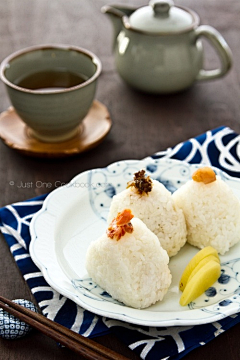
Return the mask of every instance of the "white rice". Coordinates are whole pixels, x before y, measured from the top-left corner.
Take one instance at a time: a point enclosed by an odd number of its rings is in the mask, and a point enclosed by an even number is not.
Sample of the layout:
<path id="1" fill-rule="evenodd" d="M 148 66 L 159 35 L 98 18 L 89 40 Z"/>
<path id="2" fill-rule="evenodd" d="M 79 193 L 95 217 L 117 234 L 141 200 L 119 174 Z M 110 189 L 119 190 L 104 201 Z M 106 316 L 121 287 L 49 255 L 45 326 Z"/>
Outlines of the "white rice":
<path id="1" fill-rule="evenodd" d="M 145 308 L 163 299 L 171 283 L 171 275 L 168 266 L 169 258 L 166 251 L 161 247 L 157 237 L 150 231 L 142 221 L 134 217 L 131 221 L 134 229 L 132 233 L 127 233 L 118 240 L 109 238 L 106 233 L 91 244 L 87 251 L 86 262 L 86 268 L 91 278 L 114 298 L 127 305 L 136 308 Z"/>
<path id="2" fill-rule="evenodd" d="M 139 195 L 134 187 L 128 188 L 113 197 L 110 208 L 108 220 L 109 224 L 118 213 L 127 208 L 131 209 L 133 214 L 144 222 L 147 226 L 158 238 L 162 246 L 167 252 L 170 257 L 176 255 L 186 242 L 187 238 L 186 224 L 182 210 L 174 204 L 171 193 L 167 190 L 163 184 L 155 180 L 151 180 L 153 184 L 151 192 L 147 194 Z"/>
<path id="3" fill-rule="evenodd" d="M 219 254 L 223 255 L 235 244 L 240 240 L 240 203 L 239 201 L 231 189 L 224 181 L 217 177 L 217 180 L 211 183 L 207 184 L 190 180 L 173 194 L 173 198 L 176 204 L 183 209 L 186 219 L 188 234 L 188 242 L 193 245 L 201 249 L 202 248 L 209 245 L 215 248 Z"/>

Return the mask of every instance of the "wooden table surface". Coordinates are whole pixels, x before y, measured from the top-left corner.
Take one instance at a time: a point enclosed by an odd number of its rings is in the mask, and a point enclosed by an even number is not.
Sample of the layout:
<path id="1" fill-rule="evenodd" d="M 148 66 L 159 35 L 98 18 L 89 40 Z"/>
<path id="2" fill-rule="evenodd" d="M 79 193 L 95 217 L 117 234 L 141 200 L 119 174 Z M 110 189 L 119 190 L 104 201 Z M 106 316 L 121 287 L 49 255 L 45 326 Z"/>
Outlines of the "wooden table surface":
<path id="1" fill-rule="evenodd" d="M 112 3 L 106 0 L 7 0 L 0 0 L 0 61 L 11 53 L 22 48 L 37 44 L 58 43 L 75 45 L 87 48 L 96 54 L 102 61 L 103 69 L 98 85 L 96 98 L 108 107 L 113 123 L 112 129 L 104 141 L 97 147 L 86 153 L 64 159 L 52 160 L 31 158 L 19 154 L 0 142 L 0 206 L 27 199 L 47 192 L 46 183 L 52 183 L 51 191 L 55 188 L 56 181 L 65 183 L 82 171 L 97 167 L 104 167 L 115 161 L 123 159 L 140 159 L 153 153 L 165 149 L 213 128 L 226 124 L 240 134 L 240 0 L 177 0 L 176 4 L 190 7 L 198 13 L 202 23 L 215 27 L 225 38 L 233 53 L 234 64 L 232 69 L 223 79 L 195 84 L 191 89 L 175 95 L 163 96 L 156 96 L 141 94 L 129 88 L 120 78 L 115 70 L 114 60 L 111 52 L 112 28 L 109 20 L 100 12 L 101 6 Z M 55 342 L 36 331 L 30 335 L 14 342 L 0 339 L 0 359 L 17 360 L 42 360 L 65 359 L 74 360 L 80 358 L 66 349 L 59 349 Z M 10 253 L 3 236 L 0 237 L 0 293 L 10 299 L 20 298 L 33 299 L 29 289 L 25 283 Z M 189 353 L 184 359 L 189 360 L 214 360 L 225 359 L 238 360 L 240 352 L 240 324 L 221 335 L 208 344 Z M 139 358 L 113 336 L 104 336 L 96 340 L 133 359 Z M 206 54 L 206 68 L 218 64 L 215 53 L 205 42 Z M 0 112 L 6 110 L 10 104 L 4 86 L 0 83 Z M 147 4 L 142 0 L 120 0 L 116 2 L 138 6 Z M 28 187 L 20 184 L 31 183 Z"/>

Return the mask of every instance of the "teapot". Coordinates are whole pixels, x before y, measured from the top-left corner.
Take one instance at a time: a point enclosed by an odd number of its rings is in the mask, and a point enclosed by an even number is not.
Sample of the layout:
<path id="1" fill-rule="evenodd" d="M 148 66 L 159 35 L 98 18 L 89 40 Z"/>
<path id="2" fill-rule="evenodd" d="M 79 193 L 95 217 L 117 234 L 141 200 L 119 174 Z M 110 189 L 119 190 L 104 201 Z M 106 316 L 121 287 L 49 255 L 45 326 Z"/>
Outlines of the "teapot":
<path id="1" fill-rule="evenodd" d="M 207 25 L 200 25 L 199 16 L 192 10 L 179 6 L 175 6 L 172 0 L 151 0 L 147 6 L 137 8 L 122 6 L 112 6 L 106 5 L 101 10 L 110 17 L 114 28 L 113 45 L 113 49 L 117 71 L 124 81 L 135 89 L 145 92 L 159 94 L 164 94 L 178 92 L 190 87 L 196 81 L 217 79 L 224 76 L 230 69 L 232 65 L 232 54 L 228 45 L 220 33 L 212 27 Z M 220 59 L 220 67 L 212 70 L 207 70 L 203 69 L 204 57 L 202 38 L 206 38 L 215 50 Z"/>

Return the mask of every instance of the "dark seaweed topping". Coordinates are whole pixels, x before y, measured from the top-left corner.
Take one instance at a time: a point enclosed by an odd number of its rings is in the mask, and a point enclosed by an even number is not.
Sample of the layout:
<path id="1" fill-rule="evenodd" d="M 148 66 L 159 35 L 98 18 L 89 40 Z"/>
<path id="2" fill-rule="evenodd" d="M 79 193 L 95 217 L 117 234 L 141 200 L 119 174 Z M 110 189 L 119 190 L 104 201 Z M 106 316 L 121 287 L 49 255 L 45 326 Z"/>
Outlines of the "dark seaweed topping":
<path id="1" fill-rule="evenodd" d="M 150 177 L 145 175 L 145 170 L 140 170 L 134 174 L 134 179 L 131 181 L 127 183 L 127 188 L 131 187 L 135 187 L 140 195 L 145 194 L 143 193 L 148 194 L 152 189 L 152 181 Z"/>

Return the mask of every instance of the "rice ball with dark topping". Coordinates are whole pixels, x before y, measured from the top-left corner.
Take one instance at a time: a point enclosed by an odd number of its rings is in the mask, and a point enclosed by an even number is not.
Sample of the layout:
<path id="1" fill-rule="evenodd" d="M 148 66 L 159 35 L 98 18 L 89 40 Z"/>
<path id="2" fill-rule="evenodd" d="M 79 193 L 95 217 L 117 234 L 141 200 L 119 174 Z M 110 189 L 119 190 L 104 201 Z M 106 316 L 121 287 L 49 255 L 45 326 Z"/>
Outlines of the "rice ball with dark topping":
<path id="1" fill-rule="evenodd" d="M 182 209 L 179 208 L 174 202 L 172 198 L 172 194 L 168 191 L 164 185 L 157 181 L 145 176 L 145 171 L 141 170 L 134 175 L 134 181 L 129 182 L 126 189 L 113 197 L 111 204 L 108 218 L 108 222 L 121 211 L 126 208 L 131 209 L 135 216 L 142 220 L 146 225 L 158 238 L 162 246 L 167 252 L 170 257 L 176 255 L 186 242 L 187 238 L 186 224 Z"/>

